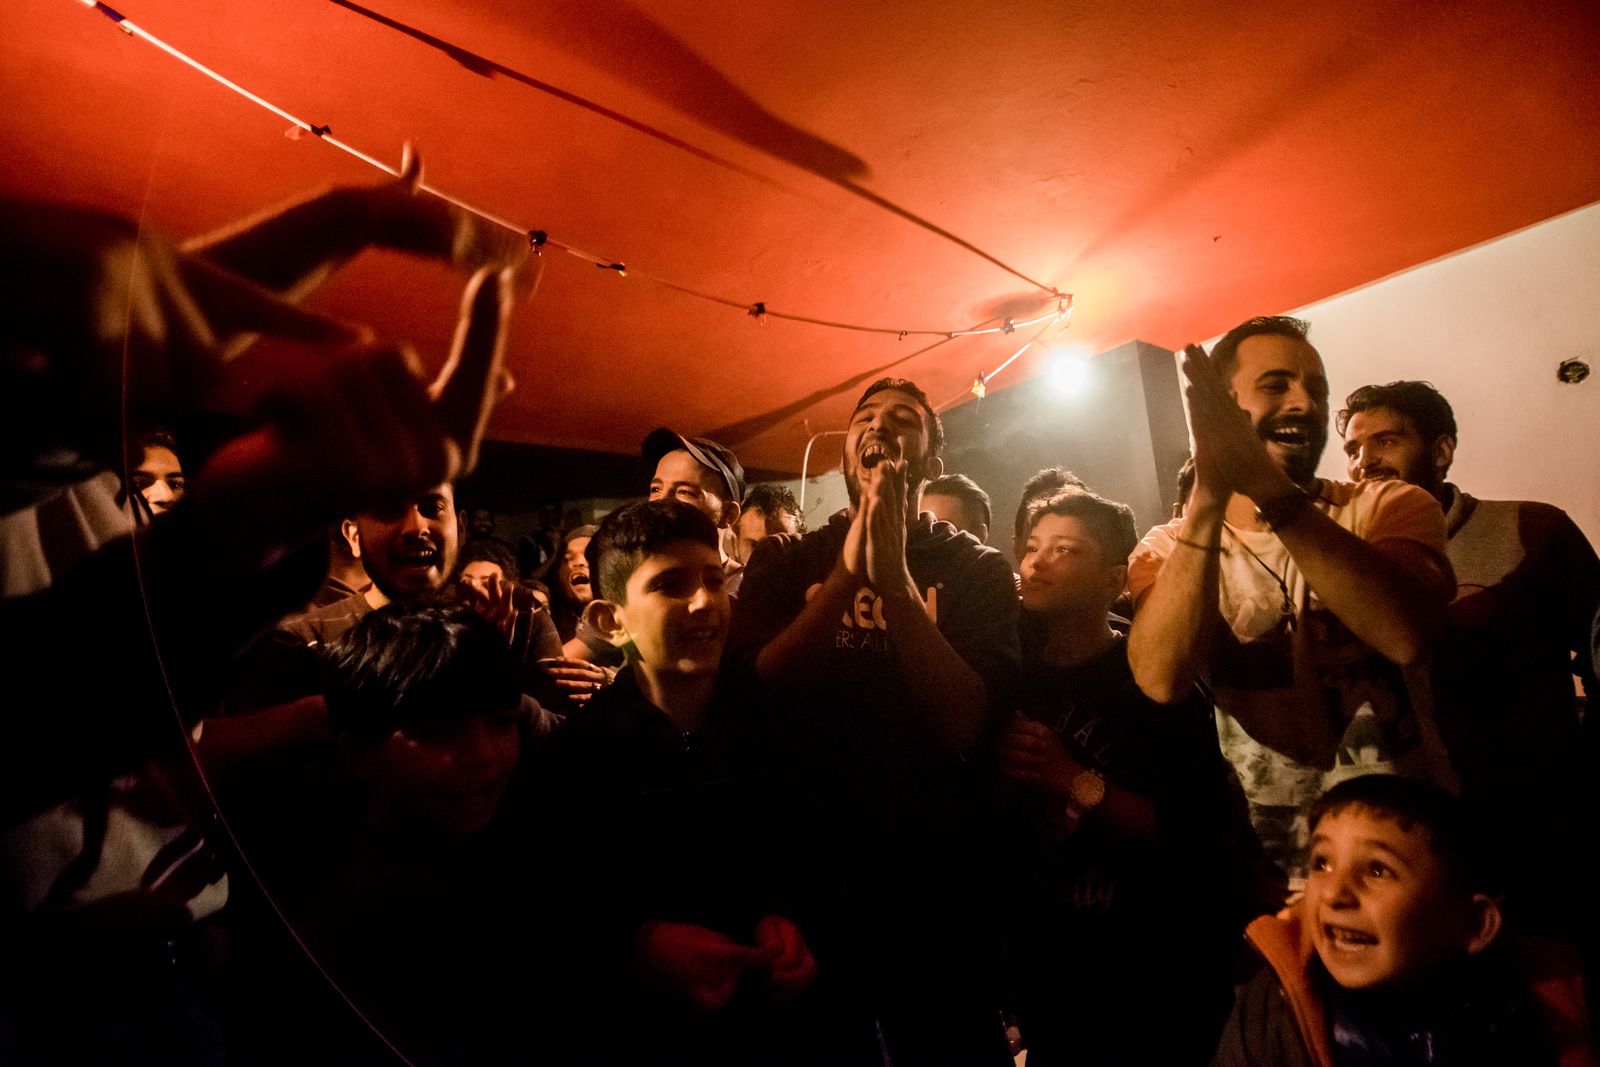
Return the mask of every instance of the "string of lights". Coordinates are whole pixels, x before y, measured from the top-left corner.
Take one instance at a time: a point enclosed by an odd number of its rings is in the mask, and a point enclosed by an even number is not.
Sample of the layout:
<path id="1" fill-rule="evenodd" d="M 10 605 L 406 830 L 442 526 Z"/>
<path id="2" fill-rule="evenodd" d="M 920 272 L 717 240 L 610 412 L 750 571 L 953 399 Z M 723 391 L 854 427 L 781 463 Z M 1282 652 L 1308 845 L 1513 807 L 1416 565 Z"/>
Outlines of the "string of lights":
<path id="1" fill-rule="evenodd" d="M 636 277 L 679 293 L 740 310 L 759 322 L 774 319 L 846 331 L 896 336 L 900 341 L 910 337 L 936 337 L 948 340 L 960 337 L 1005 334 L 1042 323 L 1049 324 L 1071 318 L 1072 295 L 1055 293 L 1056 308 L 1024 321 L 1005 320 L 1002 325 L 978 329 L 925 329 L 890 327 L 852 323 L 772 309 L 763 301 L 743 301 L 711 293 L 650 272 L 628 267 L 625 263 L 557 240 L 543 230 L 531 229 L 465 201 L 424 181 L 418 188 L 490 223 L 526 237 L 537 254 L 547 248 L 560 251 L 622 277 Z M 147 43 L 258 106 L 290 123 L 296 129 L 392 177 L 400 177 L 401 170 L 333 135 L 331 126 L 307 121 L 242 86 L 129 20 L 124 14 L 100 0 L 76 0 L 106 17 L 124 32 Z"/>
<path id="2" fill-rule="evenodd" d="M 1058 322 L 1065 324 L 1070 323 L 1070 304 L 1065 313 L 1044 324 L 1038 331 L 1002 362 L 992 370 L 978 373 L 969 387 L 954 395 L 936 408 L 939 413 L 962 401 L 969 395 L 981 400 L 986 396 L 989 383 L 1031 348 L 1040 343 L 1045 333 Z M 1032 325 L 1043 320 L 1035 320 L 1027 325 Z"/>

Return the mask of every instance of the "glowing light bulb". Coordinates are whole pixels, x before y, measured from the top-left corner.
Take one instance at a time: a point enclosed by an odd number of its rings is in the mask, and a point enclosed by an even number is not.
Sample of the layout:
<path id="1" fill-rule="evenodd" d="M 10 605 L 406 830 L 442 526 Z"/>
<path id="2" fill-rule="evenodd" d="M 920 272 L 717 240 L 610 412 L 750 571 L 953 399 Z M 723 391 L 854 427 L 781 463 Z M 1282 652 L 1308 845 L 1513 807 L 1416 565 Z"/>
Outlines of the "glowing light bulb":
<path id="1" fill-rule="evenodd" d="M 1071 346 L 1053 350 L 1048 359 L 1045 370 L 1045 378 L 1051 390 L 1060 396 L 1071 396 L 1083 392 L 1092 379 L 1090 359 L 1087 352 L 1080 346 Z"/>

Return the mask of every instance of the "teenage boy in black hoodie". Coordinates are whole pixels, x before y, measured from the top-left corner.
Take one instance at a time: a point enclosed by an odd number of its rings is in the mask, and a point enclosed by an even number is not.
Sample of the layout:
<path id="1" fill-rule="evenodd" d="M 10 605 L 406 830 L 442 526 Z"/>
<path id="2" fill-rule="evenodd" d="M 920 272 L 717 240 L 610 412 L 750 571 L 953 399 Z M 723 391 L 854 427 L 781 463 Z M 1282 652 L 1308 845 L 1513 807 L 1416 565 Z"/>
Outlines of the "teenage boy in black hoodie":
<path id="1" fill-rule="evenodd" d="M 1229 859 L 1251 834 L 1241 803 L 1233 809 L 1228 784 L 1231 773 L 1220 752 L 1209 706 L 1195 690 L 1176 704 L 1159 705 L 1139 691 L 1128 662 L 1125 637 L 1109 623 L 1109 611 L 1126 586 L 1128 556 L 1138 542 L 1131 509 L 1084 490 L 1071 489 L 1032 503 L 1020 555 L 1024 664 L 1016 714 L 1001 733 L 997 759 L 1011 834 L 1009 959 L 1019 1021 L 1032 1067 L 1205 1064 L 1216 1044 L 1231 992 L 1229 965 L 1247 914 L 1229 891 L 1241 888 Z M 1152 967 L 1162 973 L 1157 995 L 1150 995 Z"/>
<path id="2" fill-rule="evenodd" d="M 795 792 L 777 772 L 779 751 L 767 724 L 729 696 L 718 674 L 731 607 L 716 528 L 703 512 L 678 500 L 626 504 L 603 519 L 589 546 L 598 596 L 588 612 L 599 630 L 627 652 L 627 667 L 554 735 L 536 784 L 568 905 L 563 960 L 580 1025 L 597 1035 L 591 1050 L 599 1062 L 636 1064 L 837 1063 L 816 1049 L 826 1040 L 806 997 L 817 968 L 795 912 L 796 878 L 810 866 L 792 847 L 782 806 Z"/>
<path id="3" fill-rule="evenodd" d="M 781 534 L 760 543 L 746 569 L 730 644 L 730 662 L 762 683 L 768 707 L 785 710 L 810 736 L 814 778 L 806 797 L 831 838 L 829 881 L 837 892 L 821 958 L 834 946 L 852 980 L 855 1016 L 895 1063 L 1010 1064 L 993 987 L 996 965 L 986 881 L 994 865 L 978 846 L 985 838 L 980 782 L 967 758 L 996 727 L 1002 681 L 1014 674 L 1018 661 L 1015 589 L 1002 554 L 920 511 L 922 488 L 942 471 L 943 426 L 921 389 L 904 379 L 881 379 L 864 391 L 847 428 L 842 465 L 852 506 L 803 539 Z"/>

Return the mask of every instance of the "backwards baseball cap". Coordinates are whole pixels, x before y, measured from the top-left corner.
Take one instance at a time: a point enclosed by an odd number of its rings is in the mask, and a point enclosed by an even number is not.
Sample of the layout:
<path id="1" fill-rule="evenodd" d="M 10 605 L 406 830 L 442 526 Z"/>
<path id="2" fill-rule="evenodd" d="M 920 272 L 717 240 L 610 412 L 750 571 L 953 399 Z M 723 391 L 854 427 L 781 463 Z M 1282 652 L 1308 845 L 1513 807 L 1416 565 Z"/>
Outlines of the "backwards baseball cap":
<path id="1" fill-rule="evenodd" d="M 644 440 L 641 451 L 643 458 L 652 464 L 658 463 L 661 457 L 672 451 L 685 450 L 701 465 L 718 474 L 727 486 L 730 500 L 736 503 L 743 500 L 745 492 L 745 479 L 743 467 L 732 451 L 714 441 L 704 438 L 687 438 L 663 426 L 651 432 Z"/>

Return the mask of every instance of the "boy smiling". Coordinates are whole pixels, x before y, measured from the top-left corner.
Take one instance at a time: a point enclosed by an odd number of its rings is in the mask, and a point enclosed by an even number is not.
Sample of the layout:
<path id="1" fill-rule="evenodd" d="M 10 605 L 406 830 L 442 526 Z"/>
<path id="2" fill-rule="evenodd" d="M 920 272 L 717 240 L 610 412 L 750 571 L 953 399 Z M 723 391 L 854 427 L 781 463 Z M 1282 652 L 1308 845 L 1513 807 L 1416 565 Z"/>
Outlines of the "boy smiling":
<path id="1" fill-rule="evenodd" d="M 1554 946 L 1502 936 L 1502 915 L 1496 879 L 1473 821 L 1459 801 L 1436 787 L 1394 776 L 1368 775 L 1345 781 L 1320 797 L 1311 814 L 1312 840 L 1305 896 L 1278 917 L 1265 916 L 1252 923 L 1246 935 L 1271 965 L 1240 991 L 1214 1063 L 1222 1066 L 1310 1064 L 1359 1067 L 1386 1065 L 1595 1064 L 1576 961 Z"/>
<path id="2" fill-rule="evenodd" d="M 802 1021 L 817 965 L 793 915 L 796 875 L 809 867 L 792 849 L 782 799 L 795 793 L 776 774 L 780 753 L 761 720 L 719 686 L 719 666 L 728 630 L 730 605 L 715 525 L 702 511 L 680 500 L 626 504 L 603 519 L 588 549 L 598 596 L 588 611 L 596 628 L 627 653 L 627 667 L 554 735 L 540 782 L 557 860 L 548 869 L 564 871 L 567 907 L 561 959 L 583 1029 L 608 1033 L 606 1054 L 624 1063 L 808 1062 L 808 1045 L 820 1040 L 814 1020 Z"/>

